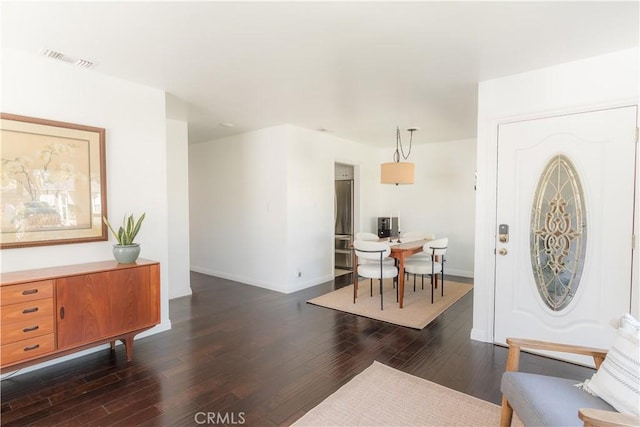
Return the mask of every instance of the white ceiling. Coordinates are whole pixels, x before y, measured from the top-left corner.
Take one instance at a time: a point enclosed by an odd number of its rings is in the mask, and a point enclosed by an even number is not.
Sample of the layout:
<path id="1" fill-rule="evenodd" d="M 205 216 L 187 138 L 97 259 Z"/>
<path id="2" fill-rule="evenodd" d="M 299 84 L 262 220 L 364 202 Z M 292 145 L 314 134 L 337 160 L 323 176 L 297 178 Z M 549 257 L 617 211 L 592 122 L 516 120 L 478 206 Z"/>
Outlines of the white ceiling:
<path id="1" fill-rule="evenodd" d="M 90 72 L 103 73 L 165 90 L 169 95 L 168 117 L 188 121 L 190 144 L 284 123 L 315 129 L 324 128 L 336 136 L 379 146 L 395 146 L 395 127 L 419 126 L 421 130 L 414 135 L 414 142 L 448 141 L 476 136 L 477 82 L 639 45 L 639 2 L 564 2 L 453 2 L 264 2 L 1 2 L 2 46 L 38 53 L 43 47 L 97 63 Z M 236 125 L 232 128 L 220 127 L 225 121 Z"/>

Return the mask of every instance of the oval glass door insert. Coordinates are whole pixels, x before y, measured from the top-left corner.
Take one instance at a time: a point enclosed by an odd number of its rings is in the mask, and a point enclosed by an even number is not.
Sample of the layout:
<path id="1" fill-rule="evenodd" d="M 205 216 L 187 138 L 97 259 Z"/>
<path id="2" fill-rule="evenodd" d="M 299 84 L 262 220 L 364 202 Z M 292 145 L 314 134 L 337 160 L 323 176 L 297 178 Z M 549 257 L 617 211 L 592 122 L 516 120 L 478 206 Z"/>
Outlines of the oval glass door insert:
<path id="1" fill-rule="evenodd" d="M 579 286 L 584 264 L 587 232 L 584 197 L 580 178 L 571 160 L 565 154 L 557 154 L 547 164 L 538 182 L 532 209 L 530 243 L 531 261 L 537 289 L 540 296 L 546 305 L 553 311 L 560 311 L 569 305 Z"/>

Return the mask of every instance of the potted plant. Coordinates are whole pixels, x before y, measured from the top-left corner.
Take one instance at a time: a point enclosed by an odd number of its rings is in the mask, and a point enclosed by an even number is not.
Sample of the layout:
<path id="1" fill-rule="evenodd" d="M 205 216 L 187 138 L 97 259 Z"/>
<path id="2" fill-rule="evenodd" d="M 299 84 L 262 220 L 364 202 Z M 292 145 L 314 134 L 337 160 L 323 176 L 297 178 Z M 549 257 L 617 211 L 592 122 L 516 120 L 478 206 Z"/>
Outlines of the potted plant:
<path id="1" fill-rule="evenodd" d="M 103 221 L 109 228 L 119 244 L 113 245 L 113 252 L 114 256 L 119 263 L 124 264 L 134 263 L 138 257 L 140 252 L 140 247 L 138 243 L 134 243 L 134 240 L 140 230 L 143 221 L 145 217 L 146 213 L 143 213 L 136 222 L 132 213 L 129 217 L 124 215 L 122 224 L 116 232 L 106 217 L 103 217 Z"/>

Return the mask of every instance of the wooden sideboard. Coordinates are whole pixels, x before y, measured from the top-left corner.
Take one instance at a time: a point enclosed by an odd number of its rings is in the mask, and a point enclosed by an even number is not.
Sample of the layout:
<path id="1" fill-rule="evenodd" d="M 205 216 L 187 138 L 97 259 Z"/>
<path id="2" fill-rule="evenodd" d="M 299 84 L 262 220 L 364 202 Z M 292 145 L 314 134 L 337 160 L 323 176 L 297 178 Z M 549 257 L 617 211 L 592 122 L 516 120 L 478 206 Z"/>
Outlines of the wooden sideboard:
<path id="1" fill-rule="evenodd" d="M 134 336 L 160 323 L 160 267 L 158 262 L 140 259 L 135 264 L 118 264 L 116 260 L 6 273 L 0 275 L 0 330 L 0 371 L 14 370 L 105 343 L 110 343 L 113 350 L 118 339 L 124 343 L 128 362 L 132 360 Z"/>

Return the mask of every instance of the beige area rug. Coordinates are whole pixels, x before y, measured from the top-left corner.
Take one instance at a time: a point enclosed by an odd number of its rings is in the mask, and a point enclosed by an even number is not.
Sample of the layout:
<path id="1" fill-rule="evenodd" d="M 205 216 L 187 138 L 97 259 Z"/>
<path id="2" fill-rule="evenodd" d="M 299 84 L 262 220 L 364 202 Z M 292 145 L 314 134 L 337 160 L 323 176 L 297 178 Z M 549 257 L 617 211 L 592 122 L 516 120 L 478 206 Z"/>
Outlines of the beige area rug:
<path id="1" fill-rule="evenodd" d="M 411 277 L 405 284 L 404 308 L 400 309 L 396 300 L 396 290 L 392 287 L 392 279 L 385 279 L 383 288 L 384 310 L 380 310 L 379 282 L 374 279 L 373 288 L 373 297 L 370 296 L 370 287 L 368 279 L 359 282 L 358 291 L 358 299 L 353 304 L 353 284 L 307 301 L 309 303 L 399 325 L 419 329 L 423 328 L 472 289 L 473 285 L 445 280 L 444 289 L 444 297 L 440 297 L 440 288 L 434 290 L 434 303 L 431 305 L 431 294 L 430 279 L 425 277 L 425 289 L 421 290 L 421 284 L 419 276 L 416 282 L 416 292 L 413 291 L 413 281 Z"/>
<path id="2" fill-rule="evenodd" d="M 295 426 L 499 426 L 500 407 L 496 405 L 392 368 L 375 361 L 373 364 L 335 392 L 293 424 Z M 522 426 L 521 422 L 514 413 L 512 426 Z"/>

